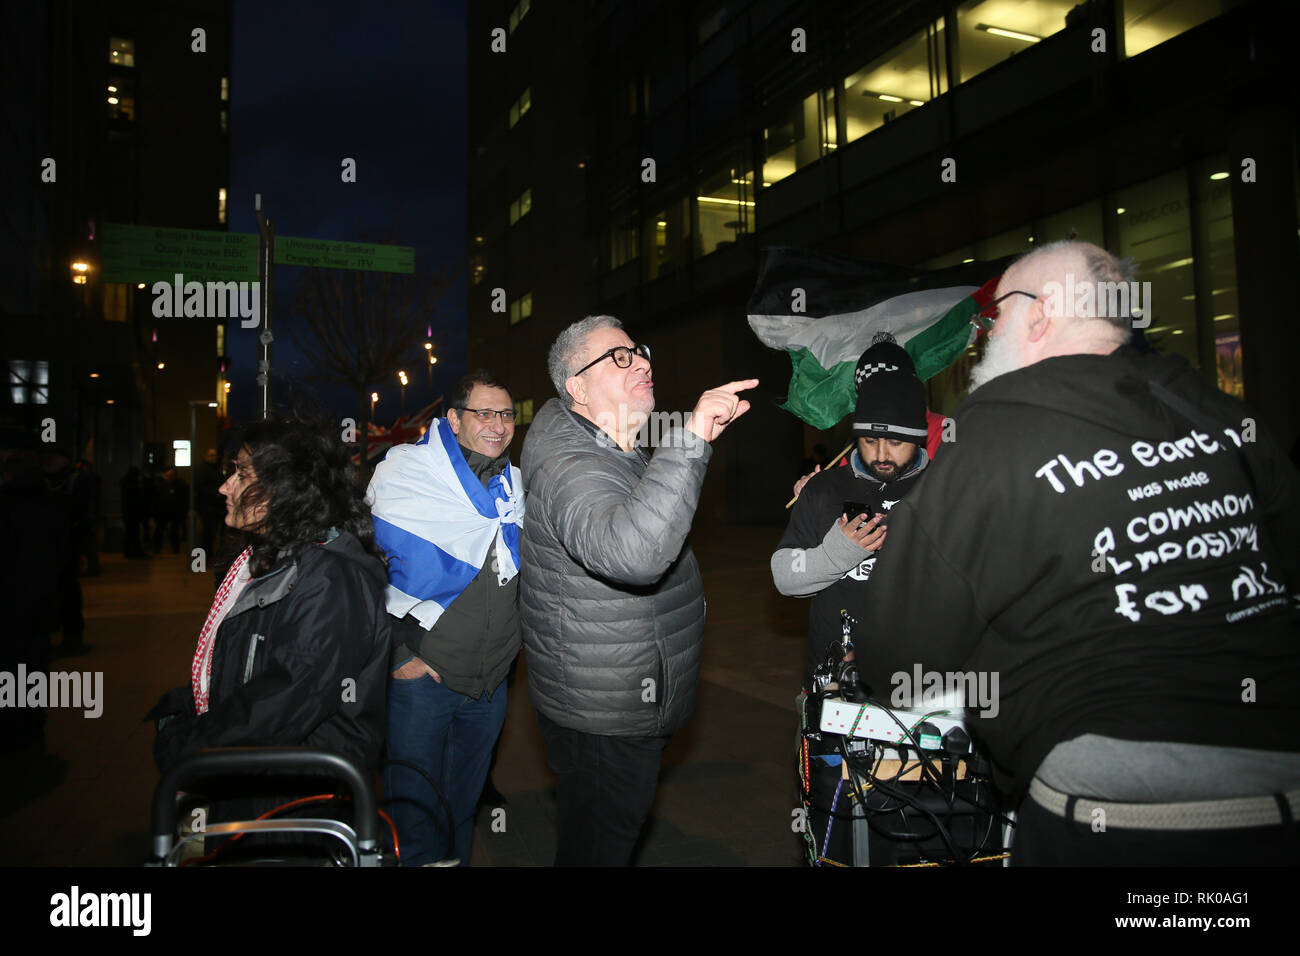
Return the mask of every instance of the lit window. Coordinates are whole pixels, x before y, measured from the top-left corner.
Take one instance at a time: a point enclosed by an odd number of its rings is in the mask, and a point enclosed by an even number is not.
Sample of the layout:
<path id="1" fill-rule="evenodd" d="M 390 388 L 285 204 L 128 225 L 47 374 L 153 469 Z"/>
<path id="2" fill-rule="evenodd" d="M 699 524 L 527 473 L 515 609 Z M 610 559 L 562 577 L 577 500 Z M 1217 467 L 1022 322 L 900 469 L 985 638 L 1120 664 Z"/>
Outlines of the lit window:
<path id="1" fill-rule="evenodd" d="M 996 4 L 981 0 L 968 0 L 957 9 L 960 82 L 964 82 L 1020 52 L 1036 45 L 1039 41 L 1064 29 L 1068 13 L 1079 4 L 1076 0 L 1002 0 Z"/>
<path id="2" fill-rule="evenodd" d="M 108 108 L 108 115 L 110 120 L 134 120 L 134 78 L 125 76 L 114 78 L 113 82 L 107 86 L 106 100 Z"/>
<path id="3" fill-rule="evenodd" d="M 532 316 L 532 299 L 531 292 L 529 292 L 510 303 L 510 324 L 516 324 Z"/>
<path id="4" fill-rule="evenodd" d="M 517 199 L 512 202 L 510 208 L 510 223 L 513 224 L 517 222 L 531 211 L 531 188 L 524 190 Z"/>
<path id="5" fill-rule="evenodd" d="M 115 37 L 111 37 L 109 42 L 110 50 L 110 63 L 115 66 L 134 67 L 134 44 L 133 40 Z"/>
<path id="6" fill-rule="evenodd" d="M 529 110 L 531 106 L 531 88 L 526 88 L 518 99 L 510 106 L 508 126 L 512 129 Z"/>
<path id="7" fill-rule="evenodd" d="M 223 109 L 219 111 L 219 128 L 222 133 L 228 133 L 228 115 L 227 110 Z"/>
<path id="8" fill-rule="evenodd" d="M 221 77 L 220 98 L 223 101 L 229 101 L 229 77 Z"/>
<path id="9" fill-rule="evenodd" d="M 522 20 L 530 10 L 530 0 L 519 0 L 511 10 L 508 17 L 508 29 L 509 33 L 513 33 L 519 25 Z"/>
<path id="10" fill-rule="evenodd" d="M 224 223 L 227 221 L 227 190 L 222 186 L 218 191 L 218 223 Z"/>
<path id="11" fill-rule="evenodd" d="M 724 168 L 710 178 L 701 180 L 696 198 L 698 230 L 695 250 L 698 256 L 708 255 L 719 248 L 733 245 L 738 237 L 754 230 L 755 191 L 752 173 L 748 169 Z"/>
<path id="12" fill-rule="evenodd" d="M 48 394 L 49 372 L 48 362 L 38 361 L 10 360 L 9 365 L 9 375 L 12 404 L 48 404 L 49 400 Z"/>
<path id="13" fill-rule="evenodd" d="M 764 130 L 764 155 L 763 178 L 768 183 L 777 182 L 836 148 L 834 97 L 834 89 L 828 89 L 811 94 L 793 107 L 778 122 Z"/>
<path id="14" fill-rule="evenodd" d="M 484 257 L 480 256 L 474 256 L 470 258 L 471 270 L 471 280 L 473 285 L 480 285 L 486 276 L 486 262 Z"/>
<path id="15" fill-rule="evenodd" d="M 651 280 L 682 265 L 690 256 L 691 218 L 691 203 L 689 197 L 685 196 L 666 205 L 663 210 L 651 215 L 643 221 L 640 247 L 643 279 Z"/>
<path id="16" fill-rule="evenodd" d="M 106 321 L 125 322 L 129 320 L 131 295 L 129 283 L 105 283 L 102 288 L 103 296 L 103 316 Z"/>
<path id="17" fill-rule="evenodd" d="M 534 400 L 531 398 L 514 401 L 515 417 L 515 425 L 529 425 L 533 419 L 534 411 Z"/>
<path id="18" fill-rule="evenodd" d="M 1125 0 L 1123 7 L 1124 29 L 1124 51 L 1126 56 L 1135 56 L 1217 16 L 1226 10 L 1229 4 L 1202 0 Z"/>
<path id="19" fill-rule="evenodd" d="M 843 80 L 845 141 L 852 142 L 947 91 L 947 79 L 943 54 L 942 20 L 935 22 Z"/>

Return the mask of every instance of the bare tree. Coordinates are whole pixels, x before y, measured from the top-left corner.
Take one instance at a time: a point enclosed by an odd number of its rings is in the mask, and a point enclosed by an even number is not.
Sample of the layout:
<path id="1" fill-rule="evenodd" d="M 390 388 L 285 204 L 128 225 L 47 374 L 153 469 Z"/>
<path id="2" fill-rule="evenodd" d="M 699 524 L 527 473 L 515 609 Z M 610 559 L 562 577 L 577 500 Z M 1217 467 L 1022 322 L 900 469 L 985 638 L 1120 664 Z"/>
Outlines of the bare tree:
<path id="1" fill-rule="evenodd" d="M 303 352 L 312 370 L 310 375 L 320 381 L 348 387 L 356 398 L 359 441 L 363 467 L 368 470 L 367 447 L 370 412 L 369 393 L 374 385 L 391 377 L 418 350 L 438 299 L 449 284 L 450 269 L 410 274 L 305 268 L 290 311 L 296 321 L 289 322 L 290 335 Z"/>

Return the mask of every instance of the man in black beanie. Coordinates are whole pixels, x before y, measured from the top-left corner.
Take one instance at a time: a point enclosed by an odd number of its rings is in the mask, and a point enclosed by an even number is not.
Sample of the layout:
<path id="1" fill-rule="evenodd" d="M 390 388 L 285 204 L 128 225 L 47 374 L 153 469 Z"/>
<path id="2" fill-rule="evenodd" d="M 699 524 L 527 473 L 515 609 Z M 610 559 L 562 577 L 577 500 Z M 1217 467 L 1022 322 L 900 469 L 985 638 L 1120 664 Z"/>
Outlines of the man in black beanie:
<path id="1" fill-rule="evenodd" d="M 810 614 L 806 678 L 824 661 L 830 644 L 841 639 L 840 609 L 847 609 L 858 621 L 869 621 L 870 609 L 866 601 L 866 583 L 886 535 L 887 512 L 914 487 L 929 461 L 925 447 L 927 431 L 925 391 L 907 352 L 884 332 L 860 358 L 854 377 L 859 396 L 852 422 L 857 445 L 846 468 L 831 468 L 812 477 L 800 495 L 785 533 L 771 559 L 772 578 L 781 594 L 813 598 Z M 870 510 L 845 515 L 845 502 L 861 503 Z"/>

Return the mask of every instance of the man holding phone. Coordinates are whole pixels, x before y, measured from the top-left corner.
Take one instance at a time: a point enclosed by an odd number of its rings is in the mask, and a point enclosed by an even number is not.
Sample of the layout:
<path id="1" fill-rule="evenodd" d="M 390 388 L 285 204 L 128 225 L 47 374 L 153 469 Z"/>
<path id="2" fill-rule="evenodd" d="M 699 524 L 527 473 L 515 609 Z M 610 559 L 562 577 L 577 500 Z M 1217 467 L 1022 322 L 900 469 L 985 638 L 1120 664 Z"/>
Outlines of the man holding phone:
<path id="1" fill-rule="evenodd" d="M 929 461 L 925 446 L 927 432 L 925 391 L 907 352 L 884 332 L 861 357 L 854 376 L 859 395 L 852 422 L 857 446 L 851 455 L 849 467 L 833 468 L 815 474 L 803 489 L 771 564 L 774 583 L 782 595 L 812 597 L 805 679 L 809 683 L 813 672 L 825 659 L 831 644 L 841 639 L 840 610 L 845 609 L 860 622 L 871 620 L 865 585 L 887 534 L 888 511 L 914 487 Z"/>

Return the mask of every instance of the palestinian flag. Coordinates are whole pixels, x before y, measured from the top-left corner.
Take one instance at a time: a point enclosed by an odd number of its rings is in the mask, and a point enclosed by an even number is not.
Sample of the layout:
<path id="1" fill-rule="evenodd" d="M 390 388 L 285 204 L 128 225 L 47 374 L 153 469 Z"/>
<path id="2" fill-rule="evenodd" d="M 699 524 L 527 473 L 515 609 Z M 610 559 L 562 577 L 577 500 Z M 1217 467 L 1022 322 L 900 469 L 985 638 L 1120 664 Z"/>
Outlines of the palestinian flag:
<path id="1" fill-rule="evenodd" d="M 857 360 L 879 331 L 890 331 L 911 357 L 922 382 L 950 366 L 975 339 L 975 329 L 970 320 L 991 301 L 1006 260 L 969 264 L 927 272 L 886 264 L 865 262 L 818 251 L 789 247 L 763 249 L 757 282 L 747 308 L 750 327 L 766 346 L 788 351 L 794 368 L 785 408 L 816 429 L 829 429 L 854 409 L 856 398 L 853 377 Z"/>

